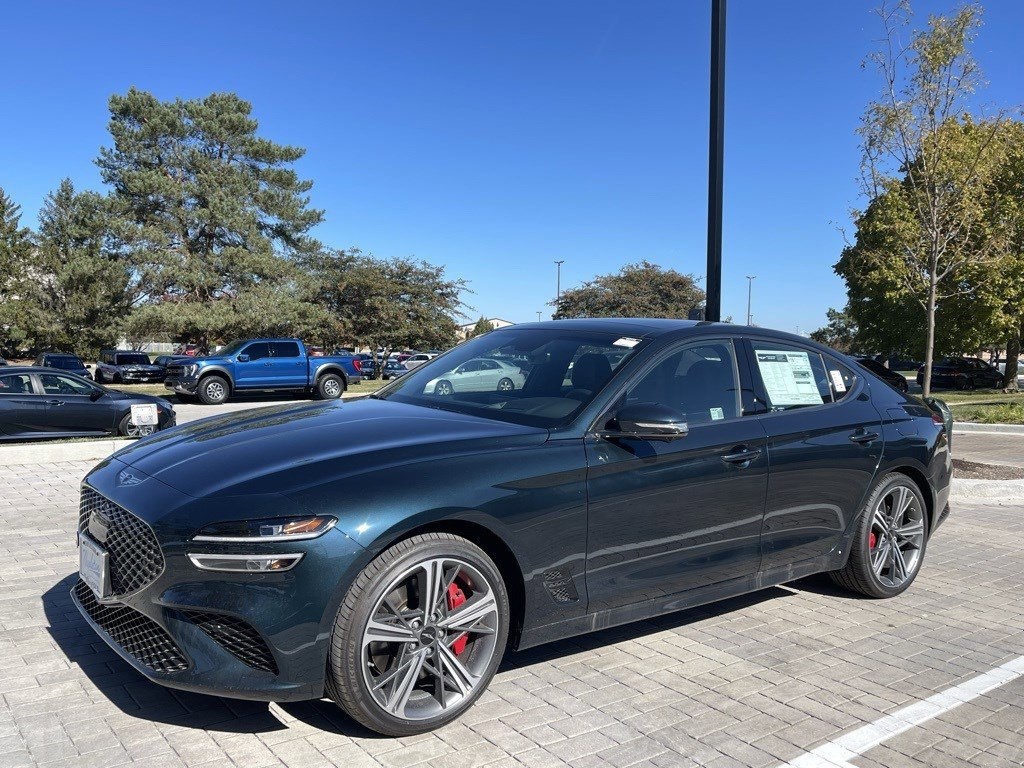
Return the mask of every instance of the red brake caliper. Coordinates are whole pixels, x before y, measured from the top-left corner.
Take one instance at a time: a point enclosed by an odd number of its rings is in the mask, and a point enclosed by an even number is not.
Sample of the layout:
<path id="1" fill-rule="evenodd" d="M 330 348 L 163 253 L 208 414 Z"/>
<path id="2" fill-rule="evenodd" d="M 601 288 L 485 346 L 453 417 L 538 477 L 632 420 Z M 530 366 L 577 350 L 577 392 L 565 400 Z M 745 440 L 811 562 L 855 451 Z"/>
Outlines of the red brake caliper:
<path id="1" fill-rule="evenodd" d="M 877 536 L 875 532 L 871 531 L 869 535 L 869 548 L 874 549 L 877 544 Z"/>
<path id="2" fill-rule="evenodd" d="M 466 597 L 463 591 L 457 584 L 453 582 L 448 589 L 446 598 L 448 610 L 451 611 L 457 608 L 466 602 Z M 452 652 L 457 656 L 464 652 L 467 643 L 468 637 L 466 633 L 462 633 L 451 645 Z"/>

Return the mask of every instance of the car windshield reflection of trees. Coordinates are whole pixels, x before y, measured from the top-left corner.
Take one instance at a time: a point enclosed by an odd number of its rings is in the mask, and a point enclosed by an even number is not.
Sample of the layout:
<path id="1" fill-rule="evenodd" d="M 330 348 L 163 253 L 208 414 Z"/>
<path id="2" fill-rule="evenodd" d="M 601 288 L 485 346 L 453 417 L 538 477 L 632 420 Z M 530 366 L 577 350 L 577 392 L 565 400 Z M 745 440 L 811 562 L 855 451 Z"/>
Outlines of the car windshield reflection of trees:
<path id="1" fill-rule="evenodd" d="M 476 415 L 525 425 L 551 428 L 570 419 L 602 389 L 617 368 L 634 354 L 639 343 L 636 339 L 620 339 L 611 334 L 541 329 L 509 329 L 489 333 L 468 342 L 439 359 L 426 363 L 403 377 L 395 387 L 382 394 L 382 399 Z"/>
<path id="2" fill-rule="evenodd" d="M 173 429 L 159 432 L 147 438 L 146 444 L 151 445 L 164 440 L 171 440 L 188 435 L 198 442 L 215 439 L 223 436 L 226 432 L 234 433 L 256 429 L 260 429 L 316 417 L 334 407 L 340 407 L 338 400 L 313 404 L 290 404 L 270 406 L 248 410 L 243 413 L 231 412 L 186 424 Z M 277 411 L 277 416 L 266 420 L 262 417 L 271 416 Z"/>

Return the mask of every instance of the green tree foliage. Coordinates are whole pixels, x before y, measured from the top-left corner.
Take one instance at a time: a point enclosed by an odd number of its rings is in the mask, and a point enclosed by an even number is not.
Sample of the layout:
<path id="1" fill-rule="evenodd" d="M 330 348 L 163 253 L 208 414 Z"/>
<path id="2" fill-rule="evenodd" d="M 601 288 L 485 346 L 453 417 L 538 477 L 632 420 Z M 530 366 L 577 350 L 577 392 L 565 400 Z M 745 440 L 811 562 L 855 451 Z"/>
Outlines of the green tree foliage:
<path id="1" fill-rule="evenodd" d="M 123 253 L 132 261 L 138 312 L 129 325 L 129 334 L 160 331 L 167 336 L 209 343 L 238 335 L 268 333 L 288 323 L 317 325 L 316 308 L 303 307 L 304 286 L 294 261 L 320 251 L 321 246 L 308 232 L 323 219 L 322 211 L 310 207 L 307 195 L 313 183 L 300 179 L 291 167 L 305 151 L 260 137 L 250 104 L 231 93 L 214 93 L 202 99 L 163 101 L 135 88 L 110 99 L 112 147 L 103 148 L 97 161 L 104 181 L 112 186 L 117 216 L 113 229 Z"/>
<path id="2" fill-rule="evenodd" d="M 980 22 L 980 6 L 968 5 L 951 16 L 931 16 L 926 29 L 913 31 L 906 45 L 901 36 L 911 17 L 908 1 L 892 7 L 883 6 L 879 12 L 887 35 L 881 49 L 869 57 L 884 81 L 881 96 L 867 107 L 861 123 L 863 184 L 866 196 L 874 202 L 886 197 L 885 208 L 891 208 L 899 225 L 888 228 L 884 236 L 892 247 L 880 252 L 860 245 L 844 257 L 870 259 L 871 264 L 853 269 L 877 268 L 893 278 L 892 290 L 904 290 L 923 309 L 925 362 L 924 393 L 929 394 L 938 305 L 960 293 L 964 273 L 996 255 L 998 239 L 985 230 L 984 199 L 995 167 L 999 121 L 974 124 L 966 110 L 967 101 L 979 82 L 978 68 L 969 48 Z"/>
<path id="3" fill-rule="evenodd" d="M 827 325 L 810 333 L 810 338 L 817 342 L 831 347 L 841 352 L 848 353 L 855 351 L 857 344 L 858 330 L 856 325 L 849 313 L 848 309 L 838 310 L 830 307 L 827 311 Z"/>
<path id="4" fill-rule="evenodd" d="M 0 348 L 10 353 L 25 344 L 27 327 L 24 319 L 20 314 L 21 307 L 19 298 L 24 288 L 23 281 L 27 275 L 27 268 L 34 254 L 34 247 L 30 230 L 21 226 L 21 209 L 0 187 Z"/>
<path id="5" fill-rule="evenodd" d="M 486 333 L 491 332 L 494 328 L 493 324 L 485 318 L 482 315 L 467 335 L 467 339 L 482 335 Z"/>
<path id="6" fill-rule="evenodd" d="M 705 294 L 697 285 L 694 277 L 644 261 L 623 267 L 619 273 L 599 276 L 577 288 L 565 290 L 556 304 L 555 319 L 590 317 L 646 317 L 687 318 L 690 311 L 704 302 Z"/>
<path id="7" fill-rule="evenodd" d="M 314 298 L 316 303 L 342 322 L 347 337 L 370 348 L 375 357 L 377 349 L 383 349 L 385 358 L 391 350 L 409 348 L 413 349 L 444 348 L 456 343 L 456 318 L 463 316 L 464 304 L 460 296 L 467 290 L 466 280 L 446 278 L 444 267 L 406 258 L 377 259 L 354 249 L 313 255 L 306 263 L 318 286 Z"/>
<path id="8" fill-rule="evenodd" d="M 72 351 L 85 356 L 93 356 L 103 347 L 115 343 L 119 336 L 120 324 L 129 307 L 129 272 L 126 262 L 109 248 L 109 207 L 107 199 L 94 192 L 76 193 L 70 180 L 66 179 L 46 199 L 40 213 L 37 245 L 20 285 L 19 312 L 26 329 L 25 335 L 29 347 Z"/>

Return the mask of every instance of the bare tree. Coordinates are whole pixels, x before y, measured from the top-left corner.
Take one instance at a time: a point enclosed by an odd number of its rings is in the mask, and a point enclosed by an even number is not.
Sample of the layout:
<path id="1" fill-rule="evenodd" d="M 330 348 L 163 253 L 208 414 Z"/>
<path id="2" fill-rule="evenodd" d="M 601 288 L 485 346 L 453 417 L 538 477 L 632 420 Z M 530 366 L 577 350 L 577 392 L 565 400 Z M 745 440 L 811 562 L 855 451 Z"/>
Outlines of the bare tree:
<path id="1" fill-rule="evenodd" d="M 968 99 L 981 84 L 980 71 L 969 49 L 980 23 L 981 7 L 968 4 L 951 16 L 930 16 L 926 29 L 908 32 L 911 15 L 910 3 L 904 0 L 893 6 L 884 4 L 877 11 L 886 35 L 880 46 L 866 61 L 877 69 L 884 84 L 879 98 L 867 106 L 859 130 L 862 144 L 861 189 L 872 200 L 884 195 L 897 195 L 908 214 L 907 226 L 895 228 L 900 251 L 896 260 L 891 253 L 880 255 L 891 269 L 894 261 L 900 281 L 925 310 L 927 326 L 923 389 L 926 396 L 930 394 L 937 305 L 965 288 L 956 280 L 965 265 L 999 257 L 998 237 L 984 227 L 986 192 L 995 163 L 1001 119 L 975 122 L 967 110 Z"/>

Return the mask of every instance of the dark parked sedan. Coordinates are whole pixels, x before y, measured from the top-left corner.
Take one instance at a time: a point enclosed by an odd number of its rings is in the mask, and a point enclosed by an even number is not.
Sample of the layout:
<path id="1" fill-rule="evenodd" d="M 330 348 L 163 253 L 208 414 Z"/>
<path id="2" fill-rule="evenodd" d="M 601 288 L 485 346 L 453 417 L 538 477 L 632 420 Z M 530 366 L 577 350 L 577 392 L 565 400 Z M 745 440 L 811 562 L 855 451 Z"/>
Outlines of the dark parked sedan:
<path id="1" fill-rule="evenodd" d="M 405 735 L 437 728 L 462 714 L 486 689 L 507 647 L 523 648 L 752 591 L 825 571 L 847 589 L 875 598 L 894 597 L 909 587 L 921 569 L 930 536 L 947 515 L 951 470 L 948 412 L 938 400 L 930 408 L 886 385 L 851 359 L 799 336 L 724 324 L 667 320 L 574 320 L 511 326 L 476 338 L 401 377 L 364 401 L 277 406 L 190 423 L 123 450 L 95 468 L 84 480 L 80 522 L 80 580 L 72 590 L 78 607 L 101 637 L 141 673 L 165 686 L 226 696 L 277 701 L 330 697 L 359 722 L 386 735 Z M 523 387 L 500 391 L 489 382 L 439 394 L 431 381 L 470 359 L 505 359 L 525 355 L 533 363 Z M 861 610 L 851 601 L 835 610 Z"/>
<path id="2" fill-rule="evenodd" d="M 154 365 L 146 353 L 134 351 L 112 350 L 102 350 L 95 369 L 95 377 L 96 382 L 119 383 L 156 383 L 163 382 L 167 375 L 166 366 Z"/>
<path id="3" fill-rule="evenodd" d="M 1003 375 L 997 368 L 979 358 L 965 357 L 963 358 L 949 358 L 933 363 L 931 385 L 936 388 L 952 388 L 960 390 L 968 390 L 978 388 L 1002 388 Z M 923 386 L 924 374 L 923 365 L 917 373 L 917 383 Z"/>
<path id="4" fill-rule="evenodd" d="M 87 378 L 90 376 L 88 368 L 77 355 L 67 353 L 45 352 L 38 355 L 32 365 L 39 367 L 53 368 Z"/>
<path id="5" fill-rule="evenodd" d="M 908 383 L 906 377 L 899 373 L 888 368 L 878 361 L 871 358 L 856 358 L 857 362 L 862 366 L 873 373 L 880 378 L 904 393 L 908 392 Z"/>
<path id="6" fill-rule="evenodd" d="M 129 394 L 108 389 L 79 376 L 55 371 L 51 368 L 12 366 L 0 370 L 0 442 L 113 435 L 140 437 L 174 425 L 175 415 L 170 402 L 154 396 Z M 135 423 L 132 417 L 134 405 L 156 409 L 157 424 Z"/>

